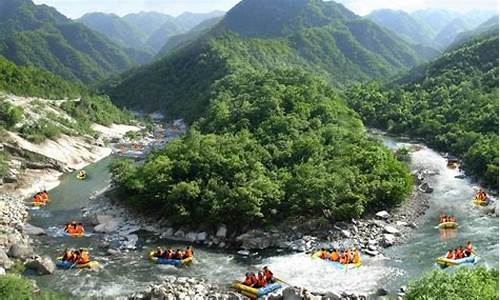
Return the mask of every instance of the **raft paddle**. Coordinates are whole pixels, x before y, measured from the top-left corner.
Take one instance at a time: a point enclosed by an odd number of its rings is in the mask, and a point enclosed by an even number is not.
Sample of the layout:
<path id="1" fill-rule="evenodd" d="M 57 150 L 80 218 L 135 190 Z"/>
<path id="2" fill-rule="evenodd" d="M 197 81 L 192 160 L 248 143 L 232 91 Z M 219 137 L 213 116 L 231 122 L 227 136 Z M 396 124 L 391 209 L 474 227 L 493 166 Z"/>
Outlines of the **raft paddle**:
<path id="1" fill-rule="evenodd" d="M 284 284 L 291 286 L 293 286 L 293 285 L 279 278 L 275 277 L 274 278 L 275 280 Z"/>

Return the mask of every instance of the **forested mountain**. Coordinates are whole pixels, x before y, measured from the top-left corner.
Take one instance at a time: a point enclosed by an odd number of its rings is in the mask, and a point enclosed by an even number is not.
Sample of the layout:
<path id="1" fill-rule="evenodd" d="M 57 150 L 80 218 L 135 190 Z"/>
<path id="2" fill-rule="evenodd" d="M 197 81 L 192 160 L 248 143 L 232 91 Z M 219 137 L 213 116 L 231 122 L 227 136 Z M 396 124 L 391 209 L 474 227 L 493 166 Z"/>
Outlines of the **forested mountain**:
<path id="1" fill-rule="evenodd" d="M 76 20 L 79 22 L 94 30 L 103 34 L 118 44 L 125 47 L 130 47 L 138 49 L 144 49 L 144 44 L 147 38 L 147 36 L 138 28 L 116 15 L 112 14 L 99 13 L 89 13 Z"/>
<path id="2" fill-rule="evenodd" d="M 226 13 L 222 11 L 211 11 L 213 12 L 203 13 L 196 13 L 186 12 L 176 17 L 175 20 L 179 27 L 180 27 L 185 31 L 191 30 L 192 29 L 196 26 L 205 21 L 211 19 L 221 17 Z"/>
<path id="3" fill-rule="evenodd" d="M 164 24 L 168 21 L 171 21 L 175 19 L 174 17 L 164 14 L 156 12 L 141 12 L 137 13 L 134 13 L 126 15 L 122 18 L 125 21 L 129 24 L 135 27 L 142 32 L 144 36 L 148 38 L 150 36 Z"/>
<path id="4" fill-rule="evenodd" d="M 382 9 L 371 12 L 366 18 L 371 20 L 395 33 L 407 41 L 416 44 L 426 45 L 438 49 L 445 49 L 463 32 L 469 31 L 474 29 L 493 16 L 496 12 L 484 11 L 474 11 L 463 14 L 451 11 L 439 9 L 431 9 L 416 11 L 410 14 L 403 11 L 399 11 L 388 9 Z"/>
<path id="5" fill-rule="evenodd" d="M 201 35 L 208 33 L 208 31 L 217 25 L 222 19 L 222 17 L 217 17 L 210 19 L 206 20 L 196 26 L 186 33 L 177 35 L 170 37 L 158 53 L 158 57 L 162 57 L 169 53 L 173 50 L 197 39 Z"/>
<path id="6" fill-rule="evenodd" d="M 498 31 L 471 39 L 456 49 L 446 52 L 439 59 L 415 69 L 387 87 L 376 84 L 359 86 L 347 92 L 347 98 L 353 108 L 358 111 L 367 125 L 386 129 L 394 133 L 408 135 L 421 138 L 430 145 L 440 150 L 447 151 L 464 159 L 464 167 L 471 174 L 483 180 L 485 184 L 498 189 L 498 55 Z"/>
<path id="7" fill-rule="evenodd" d="M 455 48 L 459 46 L 465 42 L 469 40 L 480 38 L 483 36 L 494 35 L 499 29 L 499 19 L 498 15 L 492 17 L 483 23 L 473 30 L 463 32 L 458 35 L 457 36 L 452 44 L 450 44 L 449 48 Z"/>
<path id="8" fill-rule="evenodd" d="M 105 37 L 91 30 L 83 25 L 70 20 L 52 8 L 45 5 L 35 5 L 29 0 L 2 0 L 0 4 L 0 55 L 20 65 L 34 66 L 48 70 L 66 79 L 88 82 L 106 77 L 111 74 L 129 69 L 134 65 L 133 58 L 140 58 L 142 54 L 135 52 L 128 52 Z"/>
<path id="9" fill-rule="evenodd" d="M 156 53 L 162 48 L 170 37 L 180 34 L 185 32 L 185 29 L 178 25 L 174 18 L 174 20 L 168 20 L 164 23 L 156 30 L 149 36 L 145 44 L 148 47 L 152 48 Z"/>
<path id="10" fill-rule="evenodd" d="M 338 86 L 357 81 L 388 76 L 409 68 L 423 61 L 422 56 L 415 52 L 410 45 L 372 22 L 357 16 L 338 3 L 315 0 L 302 0 L 298 1 L 282 0 L 244 0 L 228 12 L 220 24 L 210 32 L 172 55 L 168 56 L 152 65 L 117 79 L 108 90 L 116 102 L 129 107 L 140 107 L 144 109 L 162 109 L 174 115 L 180 115 L 190 120 L 196 119 L 207 106 L 207 89 L 214 81 L 230 73 L 243 69 L 256 69 L 261 70 L 284 66 L 306 68 L 323 75 Z"/>
<path id="11" fill-rule="evenodd" d="M 402 37 L 408 42 L 415 44 L 432 45 L 435 34 L 431 28 L 424 23 L 418 22 L 406 12 L 399 10 L 398 11 L 389 9 L 379 9 L 381 10 L 376 10 L 365 17 L 388 29 Z"/>
<path id="12" fill-rule="evenodd" d="M 433 32 L 435 37 L 445 27 L 456 18 L 460 17 L 460 14 L 454 11 L 447 10 L 443 9 L 434 9 L 430 9 L 418 10 L 411 13 L 410 15 L 418 22 L 422 24 L 426 24 Z"/>

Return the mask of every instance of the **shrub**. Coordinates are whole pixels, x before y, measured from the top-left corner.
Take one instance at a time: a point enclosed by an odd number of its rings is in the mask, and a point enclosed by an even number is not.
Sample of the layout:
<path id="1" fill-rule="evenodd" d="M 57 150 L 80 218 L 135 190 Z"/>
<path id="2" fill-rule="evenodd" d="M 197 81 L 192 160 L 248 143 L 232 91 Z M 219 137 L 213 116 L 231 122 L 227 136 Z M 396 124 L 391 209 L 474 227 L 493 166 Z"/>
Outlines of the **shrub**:
<path id="1" fill-rule="evenodd" d="M 22 300 L 27 299 L 27 300 L 31 299 L 31 285 L 29 281 L 17 275 L 6 275 L 4 276 L 0 276 L 0 299 L 9 300 Z"/>

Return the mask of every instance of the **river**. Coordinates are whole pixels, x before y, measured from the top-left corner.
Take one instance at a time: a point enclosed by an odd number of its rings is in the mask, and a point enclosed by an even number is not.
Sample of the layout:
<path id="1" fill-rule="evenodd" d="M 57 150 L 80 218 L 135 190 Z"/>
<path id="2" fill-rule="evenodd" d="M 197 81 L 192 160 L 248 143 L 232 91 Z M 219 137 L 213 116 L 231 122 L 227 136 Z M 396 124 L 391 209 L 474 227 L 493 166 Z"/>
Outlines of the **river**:
<path id="1" fill-rule="evenodd" d="M 146 233 L 139 234 L 138 250 L 132 250 L 110 259 L 102 246 L 104 235 L 94 234 L 81 238 L 63 237 L 61 227 L 70 220 L 81 220 L 81 208 L 87 206 L 89 195 L 109 185 L 110 175 L 107 168 L 111 158 L 107 158 L 86 168 L 89 178 L 84 181 L 78 181 L 72 173 L 62 177 L 61 185 L 50 192 L 51 202 L 45 210 L 32 211 L 31 223 L 47 229 L 48 235 L 35 238 L 36 252 L 56 258 L 67 247 L 89 247 L 92 259 L 99 261 L 103 267 L 96 271 L 82 270 L 57 270 L 53 275 L 33 277 L 42 289 L 48 289 L 80 296 L 117 296 L 143 290 L 151 283 L 156 283 L 166 276 L 173 275 L 200 277 L 219 284 L 229 286 L 234 279 L 240 278 L 248 270 L 254 270 L 263 265 L 269 265 L 276 275 L 287 282 L 313 291 L 324 292 L 329 290 L 369 293 L 382 286 L 394 292 L 402 285 L 428 271 L 435 269 L 434 258 L 444 254 L 448 248 L 464 245 L 470 239 L 481 257 L 480 264 L 492 267 L 498 265 L 498 218 L 472 206 L 471 201 L 474 194 L 474 183 L 468 178 L 456 178 L 461 172 L 446 168 L 446 160 L 438 153 L 426 147 L 411 154 L 411 170 L 424 168 L 439 171 L 430 182 L 434 190 L 423 224 L 416 229 L 406 244 L 384 250 L 385 258 L 370 258 L 363 256 L 363 267 L 356 269 L 338 270 L 319 260 L 313 260 L 305 254 L 270 251 L 245 257 L 226 250 L 202 247 L 195 247 L 195 262 L 187 268 L 177 268 L 152 264 L 145 257 L 147 250 L 159 245 L 186 246 L 175 242 L 161 241 Z M 457 216 L 460 226 L 456 233 L 445 236 L 436 229 L 437 215 L 442 211 Z M 382 135 L 383 142 L 390 148 L 400 147 L 407 144 Z"/>

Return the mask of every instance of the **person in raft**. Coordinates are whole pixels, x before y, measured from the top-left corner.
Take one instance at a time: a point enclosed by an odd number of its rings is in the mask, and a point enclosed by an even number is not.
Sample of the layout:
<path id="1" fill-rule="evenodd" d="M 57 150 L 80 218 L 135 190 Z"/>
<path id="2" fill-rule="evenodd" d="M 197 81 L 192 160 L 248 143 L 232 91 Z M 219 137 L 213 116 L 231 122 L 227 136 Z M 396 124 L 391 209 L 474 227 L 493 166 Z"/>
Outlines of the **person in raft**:
<path id="1" fill-rule="evenodd" d="M 194 253 L 192 247 L 188 246 L 184 252 L 178 248 L 175 252 L 170 248 L 166 251 L 161 248 L 162 247 L 157 247 L 157 249 L 153 256 L 158 258 L 167 259 L 176 259 L 180 260 L 188 258 L 193 256 Z"/>
<path id="2" fill-rule="evenodd" d="M 451 249 L 447 252 L 445 257 L 448 259 L 452 260 L 466 258 L 466 257 L 470 257 L 473 252 L 473 249 L 472 244 L 469 240 L 465 249 L 461 246 L 458 248 L 454 250 Z"/>
<path id="3" fill-rule="evenodd" d="M 88 251 L 83 250 L 85 249 L 80 248 L 80 250 L 74 251 L 72 251 L 66 248 L 63 255 L 62 260 L 62 261 L 66 261 L 79 264 L 86 264 L 90 262 Z"/>
<path id="4" fill-rule="evenodd" d="M 332 252 L 330 253 L 324 249 L 322 249 L 320 254 L 319 257 L 323 259 L 328 259 L 331 261 L 335 262 L 339 262 L 342 264 L 356 264 L 360 262 L 360 255 L 358 249 L 354 248 L 351 252 L 350 248 L 343 251 L 340 251 L 334 248 Z"/>
<path id="5" fill-rule="evenodd" d="M 36 204 L 43 204 L 45 205 L 48 201 L 48 195 L 46 191 L 42 192 L 39 192 L 35 194 L 33 198 L 33 202 Z"/>
<path id="6" fill-rule="evenodd" d="M 83 226 L 82 223 L 78 223 L 77 225 L 76 221 L 71 221 L 73 222 L 69 223 L 66 224 L 64 229 L 66 233 L 71 234 L 84 234 L 85 231 Z"/>
<path id="7" fill-rule="evenodd" d="M 476 195 L 476 199 L 480 201 L 486 201 L 487 197 L 487 194 L 482 190 L 480 190 Z"/>
<path id="8" fill-rule="evenodd" d="M 457 220 L 455 216 L 448 216 L 445 214 L 441 214 L 439 220 L 440 225 L 441 223 L 450 222 L 456 222 L 456 220 Z"/>
<path id="9" fill-rule="evenodd" d="M 266 285 L 274 282 L 274 279 L 273 274 L 270 269 L 266 266 L 262 269 L 262 270 L 258 272 L 257 277 L 253 272 L 249 272 L 245 274 L 245 279 L 243 282 L 244 285 L 255 288 L 261 288 L 266 286 Z"/>

